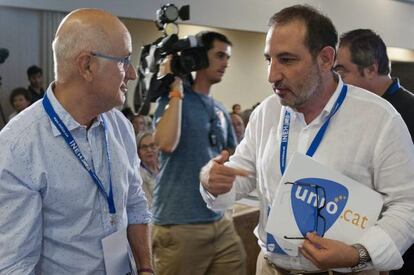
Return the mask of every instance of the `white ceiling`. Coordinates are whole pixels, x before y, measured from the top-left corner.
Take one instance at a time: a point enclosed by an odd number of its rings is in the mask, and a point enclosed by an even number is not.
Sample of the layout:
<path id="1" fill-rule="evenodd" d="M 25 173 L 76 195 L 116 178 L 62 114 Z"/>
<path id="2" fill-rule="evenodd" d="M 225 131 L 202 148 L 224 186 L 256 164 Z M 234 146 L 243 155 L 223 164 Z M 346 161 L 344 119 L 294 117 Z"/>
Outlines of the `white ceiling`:
<path id="1" fill-rule="evenodd" d="M 96 7 L 106 9 L 119 16 L 149 20 L 154 20 L 156 11 L 162 4 L 173 3 L 178 6 L 190 4 L 191 10 L 191 18 L 188 24 L 200 25 L 250 31 L 266 32 L 267 28 L 267 19 L 275 12 L 285 7 L 295 4 L 309 4 L 318 8 L 332 19 L 339 33 L 357 28 L 371 28 L 380 34 L 389 46 L 414 49 L 414 27 L 414 0 L 301 0 L 179 0 L 62 0 L 0 0 L 0 5 L 37 9 L 61 11 L 68 11 L 82 7 Z"/>

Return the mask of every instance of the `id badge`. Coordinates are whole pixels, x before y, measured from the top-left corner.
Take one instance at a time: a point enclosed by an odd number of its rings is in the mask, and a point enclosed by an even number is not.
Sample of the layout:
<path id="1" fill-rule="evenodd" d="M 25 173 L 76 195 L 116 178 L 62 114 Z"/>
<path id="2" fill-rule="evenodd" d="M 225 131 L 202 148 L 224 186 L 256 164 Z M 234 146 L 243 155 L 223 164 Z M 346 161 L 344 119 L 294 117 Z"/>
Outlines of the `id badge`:
<path id="1" fill-rule="evenodd" d="M 277 242 L 273 235 L 267 232 L 266 233 L 266 248 L 268 252 L 282 254 L 282 255 L 286 255 L 288 254 L 284 251 L 282 249 L 278 243 Z M 269 215 L 271 207 L 269 205 L 268 210 L 268 215 Z"/>
<path id="2" fill-rule="evenodd" d="M 104 259 L 105 267 L 107 275 L 119 275 L 134 274 L 132 266 L 130 262 L 130 257 L 128 252 L 129 244 L 127 239 L 126 228 L 116 231 L 108 236 L 102 239 L 102 243 Z"/>

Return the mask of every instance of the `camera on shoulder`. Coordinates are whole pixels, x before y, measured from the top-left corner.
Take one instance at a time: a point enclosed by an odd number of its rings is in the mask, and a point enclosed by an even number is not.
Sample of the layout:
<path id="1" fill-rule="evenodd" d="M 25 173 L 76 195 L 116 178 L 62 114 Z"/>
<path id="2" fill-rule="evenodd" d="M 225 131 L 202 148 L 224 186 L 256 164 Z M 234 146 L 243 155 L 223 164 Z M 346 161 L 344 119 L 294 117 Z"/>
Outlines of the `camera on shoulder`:
<path id="1" fill-rule="evenodd" d="M 162 95 L 168 94 L 169 90 L 169 86 L 174 79 L 174 76 L 179 76 L 184 80 L 191 79 L 191 72 L 203 69 L 209 67 L 207 51 L 200 41 L 194 36 L 188 36 L 182 39 L 178 38 L 178 26 L 176 22 L 179 18 L 184 21 L 189 19 L 189 5 L 184 6 L 179 9 L 173 4 L 165 4 L 157 11 L 155 23 L 157 27 L 164 35 L 152 43 L 142 47 L 141 50 L 140 62 L 138 68 L 138 81 L 134 97 L 134 105 L 138 113 L 146 115 L 149 111 L 149 105 Z M 172 74 L 166 76 L 160 79 L 158 77 L 159 67 L 162 62 L 168 55 L 172 55 L 171 63 L 171 68 Z"/>

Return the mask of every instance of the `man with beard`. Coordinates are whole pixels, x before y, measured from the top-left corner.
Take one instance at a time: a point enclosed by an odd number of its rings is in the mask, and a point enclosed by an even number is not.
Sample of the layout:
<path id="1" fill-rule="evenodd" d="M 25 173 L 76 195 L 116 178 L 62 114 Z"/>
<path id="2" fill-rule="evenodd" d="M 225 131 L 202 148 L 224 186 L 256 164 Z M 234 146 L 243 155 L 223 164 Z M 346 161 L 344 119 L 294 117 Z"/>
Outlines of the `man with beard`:
<path id="1" fill-rule="evenodd" d="M 208 163 L 202 170 L 200 191 L 208 205 L 214 209 L 224 209 L 256 188 L 259 195 L 261 211 L 257 234 L 261 248 L 257 266 L 257 274 L 336 274 L 335 269 L 354 274 L 378 274 L 379 270 L 388 270 L 401 267 L 403 262 L 401 255 L 413 241 L 414 219 L 412 212 L 414 200 L 414 148 L 407 127 L 394 108 L 382 99 L 360 88 L 345 85 L 333 70 L 337 33 L 330 19 L 308 6 L 297 5 L 283 9 L 271 18 L 264 53 L 268 66 L 268 79 L 272 86 L 275 94 L 267 98 L 254 110 L 246 130 L 244 139 L 228 163 L 224 164 L 227 154 L 223 153 Z M 269 209 L 287 164 L 294 152 L 306 154 L 322 164 L 336 170 L 383 195 L 384 208 L 376 225 L 368 228 L 356 243 L 349 245 L 339 241 L 321 237 L 313 232 L 308 232 L 297 256 L 293 257 L 283 254 L 272 236 L 265 231 Z"/>

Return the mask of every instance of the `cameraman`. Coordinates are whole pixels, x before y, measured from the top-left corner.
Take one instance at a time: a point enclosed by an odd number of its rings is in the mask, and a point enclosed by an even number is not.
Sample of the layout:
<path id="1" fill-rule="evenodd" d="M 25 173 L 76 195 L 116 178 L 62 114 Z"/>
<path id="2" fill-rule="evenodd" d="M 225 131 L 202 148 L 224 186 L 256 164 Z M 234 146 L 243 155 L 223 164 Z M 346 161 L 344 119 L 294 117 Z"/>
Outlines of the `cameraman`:
<path id="1" fill-rule="evenodd" d="M 222 213 L 217 213 L 207 208 L 199 192 L 199 173 L 202 166 L 208 162 L 209 158 L 216 156 L 224 149 L 233 150 L 237 144 L 229 116 L 222 105 L 209 96 L 211 86 L 221 81 L 228 64 L 231 53 L 231 43 L 224 35 L 214 32 L 200 32 L 197 37 L 208 51 L 209 67 L 205 69 L 197 71 L 194 82 L 192 86 L 183 85 L 181 79 L 177 78 L 170 86 L 170 93 L 159 99 L 155 117 L 157 123 L 155 135 L 155 141 L 160 146 L 161 156 L 161 168 L 154 191 L 153 211 L 154 215 L 153 240 L 154 259 L 156 274 L 192 274 L 196 275 L 207 274 L 245 274 L 245 253 L 241 241 L 234 228 L 231 220 Z M 160 74 L 170 73 L 170 58 L 166 58 L 160 68 Z"/>

